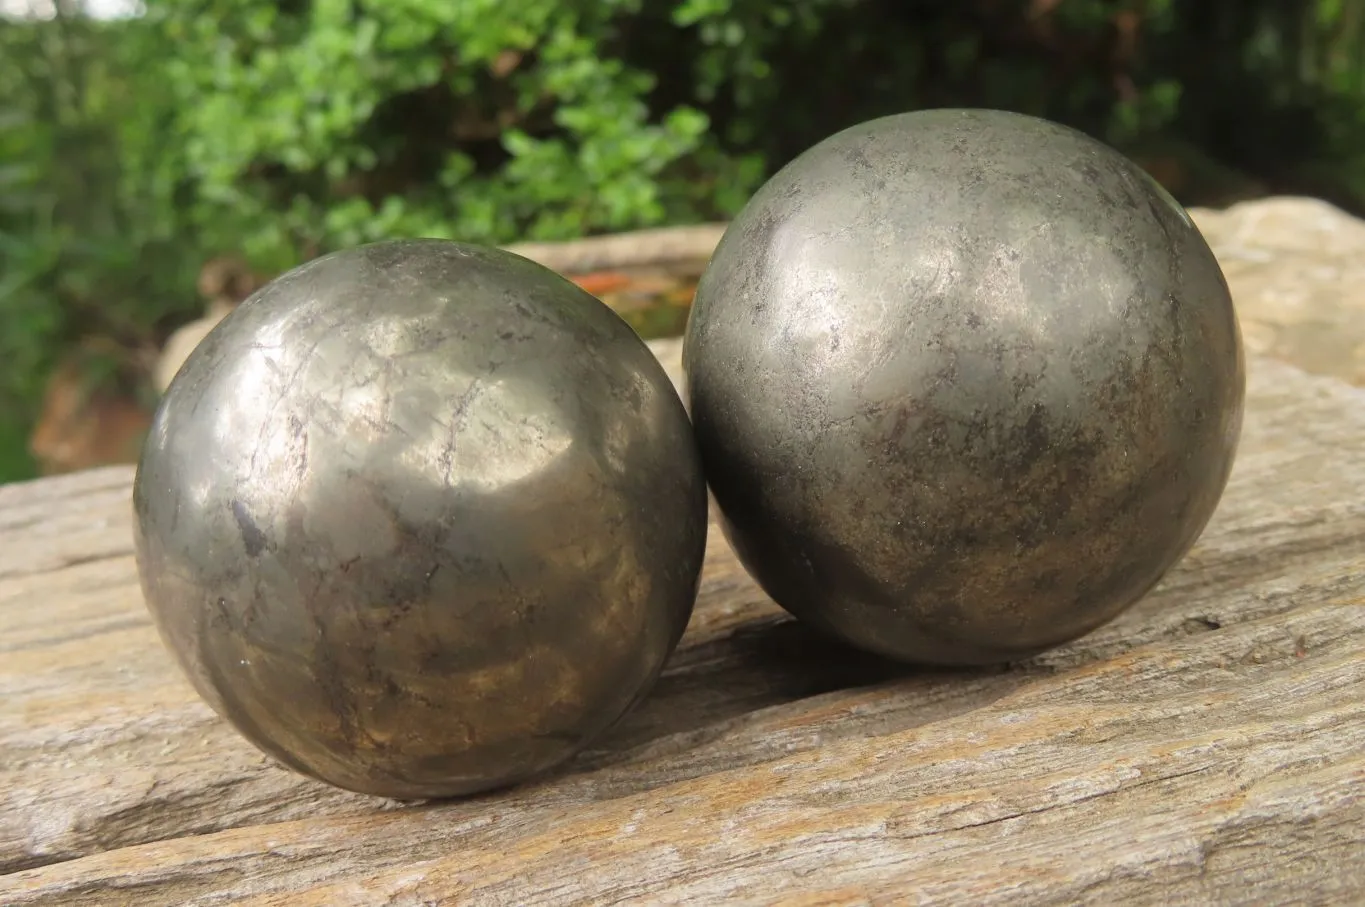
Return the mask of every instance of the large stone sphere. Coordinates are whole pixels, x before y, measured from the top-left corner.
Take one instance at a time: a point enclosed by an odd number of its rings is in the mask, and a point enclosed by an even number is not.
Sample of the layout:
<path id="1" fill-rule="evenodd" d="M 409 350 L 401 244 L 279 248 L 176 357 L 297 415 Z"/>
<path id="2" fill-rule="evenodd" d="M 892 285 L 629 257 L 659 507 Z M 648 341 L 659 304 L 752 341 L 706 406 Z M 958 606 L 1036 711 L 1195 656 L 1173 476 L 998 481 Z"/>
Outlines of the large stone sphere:
<path id="1" fill-rule="evenodd" d="M 602 303 L 538 264 L 506 252 L 435 240 L 385 242 L 323 257 L 280 277 L 229 315 L 191 355 L 172 383 L 155 418 L 135 484 L 136 549 L 146 600 L 165 641 L 201 695 L 255 745 L 290 767 L 346 789 L 401 798 L 459 795 L 516 782 L 563 762 L 624 714 L 652 684 L 690 619 L 708 526 L 705 486 L 687 415 L 663 368 L 633 331 Z"/>
<path id="2" fill-rule="evenodd" d="M 787 610 L 851 643 L 897 659 L 940 664 L 992 663 L 1022 658 L 1087 633 L 1135 603 L 1189 549 L 1216 508 L 1234 459 L 1243 407 L 1244 371 L 1238 323 L 1221 269 L 1188 215 L 1144 172 L 1117 152 L 1071 129 L 1023 115 L 981 110 L 933 110 L 877 119 L 836 134 L 804 153 L 764 185 L 729 228 L 700 284 L 684 343 L 686 387 L 703 462 L 731 544 L 759 584 Z"/>

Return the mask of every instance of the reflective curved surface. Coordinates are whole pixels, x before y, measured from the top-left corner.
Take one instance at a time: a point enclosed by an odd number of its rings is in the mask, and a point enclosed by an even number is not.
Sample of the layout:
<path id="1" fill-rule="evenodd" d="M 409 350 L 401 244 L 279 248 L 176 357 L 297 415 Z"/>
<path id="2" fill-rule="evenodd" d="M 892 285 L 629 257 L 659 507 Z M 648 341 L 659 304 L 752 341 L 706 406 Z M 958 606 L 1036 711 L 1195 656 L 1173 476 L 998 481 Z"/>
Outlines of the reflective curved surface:
<path id="1" fill-rule="evenodd" d="M 517 781 L 562 762 L 625 713 L 652 684 L 687 623 L 695 596 L 706 536 L 706 491 L 687 416 L 662 367 L 629 327 L 599 301 L 537 264 L 501 251 L 426 240 L 383 243 L 326 256 L 283 276 L 230 314 L 191 356 L 170 387 L 154 422 L 136 480 L 137 551 L 146 599 L 165 640 L 205 699 L 258 746 L 295 769 L 356 791 L 406 798 L 462 794 Z"/>
<path id="2" fill-rule="evenodd" d="M 1221 268 L 1188 216 L 1154 181 L 1120 154 L 1070 129 L 1028 117 L 989 111 L 939 110 L 883 118 L 837 134 L 796 159 L 760 190 L 728 230 L 699 286 L 683 349 L 688 396 L 703 461 L 730 540 L 754 577 L 784 608 L 853 643 L 901 659 L 954 665 L 1020 658 L 1086 633 L 1117 615 L 1147 591 L 1192 545 L 1217 505 L 1234 459 L 1243 407 L 1244 369 L 1238 325 Z"/>

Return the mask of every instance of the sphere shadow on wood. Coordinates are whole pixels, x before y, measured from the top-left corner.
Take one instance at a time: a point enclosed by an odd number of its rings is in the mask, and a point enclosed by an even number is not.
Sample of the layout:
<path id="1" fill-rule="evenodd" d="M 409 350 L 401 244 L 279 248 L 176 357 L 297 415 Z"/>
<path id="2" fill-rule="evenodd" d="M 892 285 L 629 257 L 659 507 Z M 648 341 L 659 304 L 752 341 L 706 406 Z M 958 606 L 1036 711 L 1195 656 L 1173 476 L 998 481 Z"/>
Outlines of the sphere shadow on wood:
<path id="1" fill-rule="evenodd" d="M 602 739 L 599 749 L 630 747 L 671 735 L 705 734 L 708 727 L 720 726 L 753 713 L 824 694 L 924 676 L 926 671 L 862 651 L 783 615 L 747 623 L 721 639 L 683 649 L 672 662 L 649 699 Z"/>
<path id="2" fill-rule="evenodd" d="M 847 708 L 860 719 L 848 722 L 850 735 L 865 734 L 868 711 L 879 713 L 875 722 L 883 733 L 902 731 L 963 715 L 1011 693 L 1051 670 L 1032 664 L 962 668 L 924 667 L 886 658 L 853 646 L 783 614 L 749 621 L 724 637 L 681 649 L 648 700 L 562 770 L 556 783 L 570 783 L 580 774 L 596 796 L 608 797 L 656 786 L 659 781 L 643 782 L 631 775 L 630 766 L 647 763 L 656 779 L 661 773 L 673 780 L 714 769 L 717 751 L 727 753 L 724 769 L 781 758 L 795 751 L 818 748 L 843 738 L 844 721 L 823 721 L 814 732 L 808 716 Z"/>
<path id="3" fill-rule="evenodd" d="M 163 398 L 134 485 L 136 548 L 146 599 L 163 638 L 203 697 L 257 746 L 299 771 L 355 791 L 406 798 L 458 795 L 509 784 L 559 765 L 624 715 L 653 684 L 691 614 L 705 545 L 707 499 L 688 419 L 674 388 L 644 343 L 608 308 L 551 271 L 510 253 L 433 240 L 382 243 L 325 256 L 277 279 L 228 316 L 190 357 Z"/>
<path id="4" fill-rule="evenodd" d="M 839 133 L 799 157 L 764 185 L 727 230 L 699 286 L 683 348 L 687 394 L 707 477 L 738 556 L 766 591 L 793 614 L 860 647 L 900 659 L 940 664 L 979 664 L 1019 659 L 1077 637 L 1108 621 L 1147 592 L 1193 543 L 1214 511 L 1230 472 L 1240 431 L 1245 378 L 1238 324 L 1219 264 L 1186 213 L 1146 174 L 1117 152 L 1068 128 L 1029 117 L 993 111 L 935 110 L 882 118 Z"/>

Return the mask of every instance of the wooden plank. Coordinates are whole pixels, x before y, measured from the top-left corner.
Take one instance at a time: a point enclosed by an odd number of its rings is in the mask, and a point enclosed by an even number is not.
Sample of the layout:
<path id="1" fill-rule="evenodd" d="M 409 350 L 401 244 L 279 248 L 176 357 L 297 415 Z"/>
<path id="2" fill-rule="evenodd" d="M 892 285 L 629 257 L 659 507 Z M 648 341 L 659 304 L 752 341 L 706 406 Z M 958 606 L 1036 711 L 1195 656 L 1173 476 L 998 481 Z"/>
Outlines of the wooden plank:
<path id="1" fill-rule="evenodd" d="M 726 222 L 647 229 L 561 242 L 526 242 L 509 245 L 504 248 L 564 274 L 580 274 L 598 270 L 688 262 L 707 261 L 727 228 Z"/>
<path id="2" fill-rule="evenodd" d="M 129 469 L 114 469 L 0 488 L 0 860 L 0 904 L 180 904 L 244 899 L 256 903 L 715 903 L 858 904 L 905 898 L 947 903 L 1350 903 L 1365 895 L 1365 391 L 1265 359 L 1252 359 L 1244 441 L 1232 482 L 1210 529 L 1183 563 L 1130 613 L 1081 641 L 1008 669 L 967 672 L 906 671 L 822 640 L 787 619 L 752 585 L 714 530 L 697 615 L 654 695 L 595 749 L 558 776 L 505 793 L 452 803 L 405 805 L 347 794 L 291 774 L 258 755 L 197 700 L 159 644 L 143 609 L 129 543 Z M 676 374 L 676 344 L 662 348 Z"/>
<path id="3" fill-rule="evenodd" d="M 1298 365 L 1311 373 L 1334 376 L 1355 384 L 1365 384 L 1365 263 L 1365 222 L 1323 201 L 1311 198 L 1277 197 L 1240 203 L 1225 210 L 1194 209 L 1190 212 L 1217 255 L 1237 304 L 1247 350 Z"/>

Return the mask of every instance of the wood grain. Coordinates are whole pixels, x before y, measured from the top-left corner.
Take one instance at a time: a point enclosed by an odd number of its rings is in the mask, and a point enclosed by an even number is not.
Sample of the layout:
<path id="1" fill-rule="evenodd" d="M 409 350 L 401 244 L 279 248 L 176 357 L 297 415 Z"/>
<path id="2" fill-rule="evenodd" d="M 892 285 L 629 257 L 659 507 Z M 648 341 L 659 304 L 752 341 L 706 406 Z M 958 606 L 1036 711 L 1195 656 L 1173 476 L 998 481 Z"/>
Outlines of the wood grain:
<path id="1" fill-rule="evenodd" d="M 1215 519 L 1195 549 L 1156 591 L 1116 622 L 1076 643 L 1011 668 L 968 672 L 906 671 L 822 640 L 785 618 L 748 580 L 714 529 L 696 618 L 653 696 L 600 744 L 555 778 L 466 802 L 402 804 L 346 794 L 292 774 L 257 754 L 198 701 L 162 649 L 142 607 L 129 540 L 129 469 L 116 468 L 0 488 L 0 864 L 0 904 L 481 904 L 750 903 L 844 905 L 909 901 L 970 904 L 1181 903 L 1349 904 L 1365 899 L 1365 391 L 1269 360 L 1251 359 L 1247 423 L 1235 474 Z M 676 373 L 676 344 L 659 348 Z"/>

